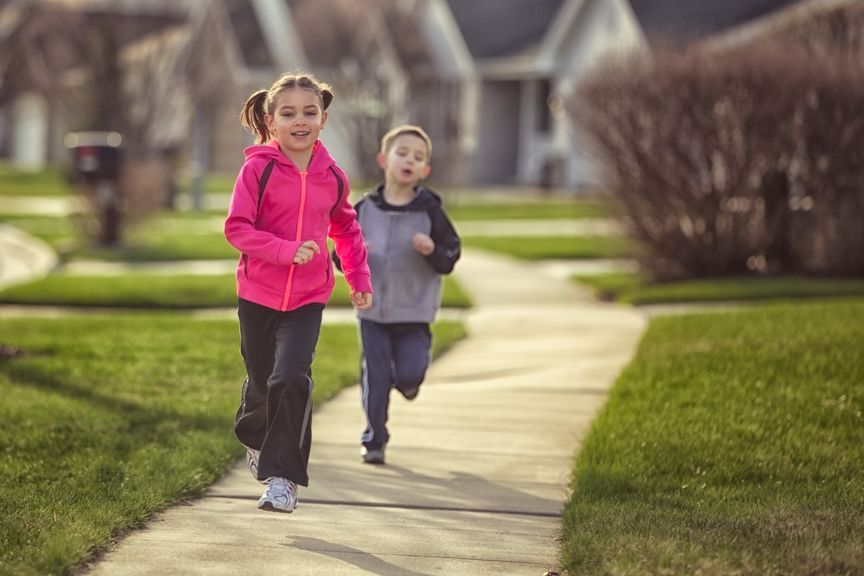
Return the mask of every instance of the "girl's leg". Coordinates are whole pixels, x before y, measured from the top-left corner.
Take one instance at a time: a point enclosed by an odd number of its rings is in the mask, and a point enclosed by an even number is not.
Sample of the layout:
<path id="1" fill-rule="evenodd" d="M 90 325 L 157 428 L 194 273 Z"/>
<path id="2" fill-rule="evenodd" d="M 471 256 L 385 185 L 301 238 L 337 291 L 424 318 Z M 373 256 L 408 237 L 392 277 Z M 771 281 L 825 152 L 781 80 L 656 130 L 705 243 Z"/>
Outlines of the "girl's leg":
<path id="1" fill-rule="evenodd" d="M 428 324 L 412 323 L 394 325 L 391 330 L 393 345 L 393 358 L 395 373 L 395 387 L 409 400 L 414 399 L 419 392 L 419 388 L 425 377 L 429 365 L 432 337 Z"/>
<path id="2" fill-rule="evenodd" d="M 235 417 L 234 431 L 239 441 L 249 448 L 260 450 L 265 438 L 267 426 L 267 383 L 273 371 L 275 355 L 275 331 L 280 315 L 278 311 L 241 299 L 238 306 L 238 312 L 241 340 L 241 352 L 247 372 L 247 377 L 242 388 L 240 405 Z"/>
<path id="3" fill-rule="evenodd" d="M 267 424 L 258 464 L 258 479 L 273 477 L 286 478 L 302 486 L 308 486 L 307 468 L 311 444 L 312 376 L 311 367 L 320 331 L 323 305 L 309 305 L 293 311 L 282 313 L 275 331 L 275 362 L 272 373 L 267 382 Z"/>
<path id="4" fill-rule="evenodd" d="M 362 444 L 368 449 L 380 449 L 388 442 L 389 436 L 386 426 L 388 415 L 390 387 L 393 380 L 392 355 L 392 347 L 387 325 L 361 319 L 360 327 L 362 354 L 361 359 L 361 399 L 367 422 L 366 428 L 362 435 Z"/>

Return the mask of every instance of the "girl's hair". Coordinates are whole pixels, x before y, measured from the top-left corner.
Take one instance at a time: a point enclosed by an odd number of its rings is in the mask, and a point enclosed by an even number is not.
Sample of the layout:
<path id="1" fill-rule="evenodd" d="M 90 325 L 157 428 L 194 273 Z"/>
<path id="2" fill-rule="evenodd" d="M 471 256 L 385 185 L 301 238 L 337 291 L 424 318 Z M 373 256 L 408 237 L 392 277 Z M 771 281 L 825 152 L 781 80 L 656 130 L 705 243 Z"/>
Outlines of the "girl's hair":
<path id="1" fill-rule="evenodd" d="M 310 74 L 298 72 L 299 73 L 287 73 L 280 76 L 268 90 L 258 90 L 248 97 L 241 111 L 240 118 L 241 124 L 255 134 L 257 144 L 265 144 L 270 140 L 271 135 L 265 121 L 265 114 L 272 114 L 274 110 L 276 99 L 281 92 L 288 89 L 299 88 L 311 90 L 317 94 L 321 102 L 322 110 L 326 110 L 332 101 L 333 95 L 329 85 L 319 81 Z"/>

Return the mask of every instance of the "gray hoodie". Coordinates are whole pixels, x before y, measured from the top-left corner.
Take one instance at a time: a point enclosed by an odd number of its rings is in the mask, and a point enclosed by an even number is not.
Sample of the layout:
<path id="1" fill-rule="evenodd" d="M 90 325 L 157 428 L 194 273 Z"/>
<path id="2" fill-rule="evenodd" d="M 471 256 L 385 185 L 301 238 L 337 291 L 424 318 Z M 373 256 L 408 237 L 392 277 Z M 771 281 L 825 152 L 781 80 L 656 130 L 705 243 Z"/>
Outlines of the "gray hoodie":
<path id="1" fill-rule="evenodd" d="M 373 290 L 373 305 L 370 309 L 357 312 L 359 318 L 382 323 L 433 323 L 441 300 L 442 275 L 450 273 L 460 256 L 460 239 L 442 207 L 440 198 L 433 192 L 421 186 L 417 186 L 415 199 L 405 206 L 390 205 L 384 199 L 383 184 L 358 202 L 355 207 L 367 247 Z M 435 243 L 435 249 L 429 256 L 423 256 L 413 248 L 412 239 L 417 232 L 429 235 Z"/>

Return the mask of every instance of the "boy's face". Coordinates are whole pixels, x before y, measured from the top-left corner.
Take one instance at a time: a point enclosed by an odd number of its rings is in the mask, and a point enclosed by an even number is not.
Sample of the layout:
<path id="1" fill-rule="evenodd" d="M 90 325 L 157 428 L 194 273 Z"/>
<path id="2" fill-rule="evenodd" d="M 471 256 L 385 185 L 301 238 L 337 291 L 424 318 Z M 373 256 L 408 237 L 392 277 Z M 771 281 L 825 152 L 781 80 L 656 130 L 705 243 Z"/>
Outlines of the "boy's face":
<path id="1" fill-rule="evenodd" d="M 390 143 L 390 147 L 386 154 L 379 154 L 377 158 L 380 166 L 384 169 L 386 181 L 390 183 L 408 186 L 413 186 L 428 176 L 431 170 L 426 143 L 422 138 L 413 134 L 403 134 L 398 136 Z"/>
<path id="2" fill-rule="evenodd" d="M 318 138 L 327 118 L 327 113 L 321 109 L 319 96 L 312 90 L 301 88 L 288 88 L 277 95 L 273 115 L 268 114 L 264 117 L 268 127 L 285 151 L 302 151 L 310 149 Z"/>

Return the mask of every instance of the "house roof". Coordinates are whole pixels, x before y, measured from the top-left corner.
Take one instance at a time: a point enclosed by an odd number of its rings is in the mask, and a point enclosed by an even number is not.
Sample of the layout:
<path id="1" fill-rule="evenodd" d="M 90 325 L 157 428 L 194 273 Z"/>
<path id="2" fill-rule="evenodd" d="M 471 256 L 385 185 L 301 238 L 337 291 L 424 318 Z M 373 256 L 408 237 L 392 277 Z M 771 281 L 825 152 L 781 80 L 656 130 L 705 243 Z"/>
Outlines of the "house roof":
<path id="1" fill-rule="evenodd" d="M 796 3 L 802 0 L 630 0 L 631 7 L 650 44 L 662 44 L 681 45 L 726 31 Z"/>
<path id="2" fill-rule="evenodd" d="M 542 41 L 554 18 L 566 0 L 465 0 L 447 0 L 454 17 L 470 52 L 475 59 L 495 58 L 513 56 L 537 47 Z"/>
<path id="3" fill-rule="evenodd" d="M 250 0 L 223 0 L 225 9 L 230 23 L 237 41 L 237 45 L 241 56 L 248 67 L 255 68 L 270 68 L 276 65 L 275 59 L 267 43 L 257 14 Z"/>

